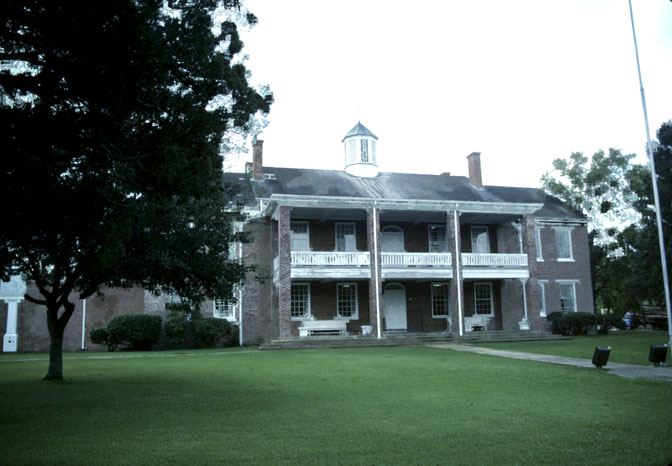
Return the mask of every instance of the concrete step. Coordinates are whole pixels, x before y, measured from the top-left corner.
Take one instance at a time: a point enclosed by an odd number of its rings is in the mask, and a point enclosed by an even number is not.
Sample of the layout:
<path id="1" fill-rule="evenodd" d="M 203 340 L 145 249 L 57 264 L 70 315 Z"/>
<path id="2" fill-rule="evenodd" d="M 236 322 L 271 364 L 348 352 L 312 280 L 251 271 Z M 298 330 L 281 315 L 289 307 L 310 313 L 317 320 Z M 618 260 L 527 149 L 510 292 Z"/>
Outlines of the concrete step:
<path id="1" fill-rule="evenodd" d="M 305 349 L 328 348 L 359 347 L 376 347 L 399 346 L 424 345 L 430 343 L 454 341 L 453 334 L 442 333 L 440 334 L 404 334 L 386 335 L 385 338 L 379 339 L 372 337 L 355 336 L 343 337 L 318 336 L 314 337 L 297 338 L 288 340 L 275 340 L 261 345 L 259 349 Z"/>

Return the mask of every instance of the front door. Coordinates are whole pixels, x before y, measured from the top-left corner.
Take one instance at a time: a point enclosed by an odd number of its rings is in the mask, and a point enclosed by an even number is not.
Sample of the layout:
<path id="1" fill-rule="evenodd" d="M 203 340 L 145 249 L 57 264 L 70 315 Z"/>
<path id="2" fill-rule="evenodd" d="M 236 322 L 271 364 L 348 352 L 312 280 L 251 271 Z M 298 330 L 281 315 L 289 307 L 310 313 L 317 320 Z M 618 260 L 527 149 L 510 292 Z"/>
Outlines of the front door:
<path id="1" fill-rule="evenodd" d="M 384 298 L 384 312 L 387 330 L 407 330 L 406 299 L 405 289 L 399 285 L 392 285 L 385 289 Z"/>

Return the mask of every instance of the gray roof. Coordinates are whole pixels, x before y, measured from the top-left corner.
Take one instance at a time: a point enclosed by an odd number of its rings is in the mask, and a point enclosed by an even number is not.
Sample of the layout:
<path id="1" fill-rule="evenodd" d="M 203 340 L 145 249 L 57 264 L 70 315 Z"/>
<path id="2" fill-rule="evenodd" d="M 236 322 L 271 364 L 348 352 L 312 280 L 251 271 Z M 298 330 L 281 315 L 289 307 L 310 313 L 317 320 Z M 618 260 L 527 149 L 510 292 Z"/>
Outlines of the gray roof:
<path id="1" fill-rule="evenodd" d="M 346 134 L 341 142 L 350 137 L 355 136 L 367 136 L 372 137 L 377 140 L 378 138 L 360 122 L 359 122 Z"/>
<path id="2" fill-rule="evenodd" d="M 468 178 L 463 176 L 393 173 L 384 172 L 373 178 L 356 177 L 340 170 L 327 170 L 269 167 L 264 167 L 265 179 L 257 181 L 245 182 L 241 194 L 247 203 L 253 203 L 258 199 L 266 199 L 275 194 L 306 196 L 339 197 L 396 200 L 465 201 L 497 203 L 540 203 L 544 206 L 533 215 L 542 218 L 554 218 L 585 219 L 584 215 L 569 208 L 558 199 L 545 193 L 541 189 L 493 186 L 486 186 L 479 190 L 469 183 Z M 244 174 L 226 173 L 224 181 L 240 183 Z"/>

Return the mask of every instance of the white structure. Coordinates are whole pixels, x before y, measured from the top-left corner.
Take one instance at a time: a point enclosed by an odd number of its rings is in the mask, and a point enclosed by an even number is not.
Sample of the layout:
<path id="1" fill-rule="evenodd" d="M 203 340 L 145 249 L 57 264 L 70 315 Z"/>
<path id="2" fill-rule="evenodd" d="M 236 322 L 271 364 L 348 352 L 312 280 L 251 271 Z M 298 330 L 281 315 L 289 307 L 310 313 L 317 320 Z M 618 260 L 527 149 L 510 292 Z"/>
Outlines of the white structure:
<path id="1" fill-rule="evenodd" d="M 20 276 L 12 276 L 9 282 L 0 282 L 0 299 L 4 300 L 8 305 L 6 333 L 3 342 L 3 352 L 17 352 L 18 344 L 17 324 L 18 310 L 18 303 L 23 300 L 26 290 L 26 285 Z"/>
<path id="2" fill-rule="evenodd" d="M 378 138 L 370 131 L 359 122 L 346 134 L 342 141 L 344 145 L 345 155 L 345 172 L 360 177 L 374 177 L 378 175 L 379 171 L 377 163 L 376 142 Z"/>

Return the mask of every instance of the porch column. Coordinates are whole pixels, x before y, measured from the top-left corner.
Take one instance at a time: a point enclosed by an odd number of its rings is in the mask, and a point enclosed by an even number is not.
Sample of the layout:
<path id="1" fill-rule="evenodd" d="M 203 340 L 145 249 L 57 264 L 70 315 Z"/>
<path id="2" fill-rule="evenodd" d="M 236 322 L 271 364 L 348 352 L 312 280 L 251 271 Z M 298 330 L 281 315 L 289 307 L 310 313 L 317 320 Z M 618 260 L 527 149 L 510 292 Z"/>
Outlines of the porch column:
<path id="1" fill-rule="evenodd" d="M 382 338 L 383 334 L 382 315 L 382 276 L 381 253 L 380 216 L 380 209 L 374 207 L 367 210 L 367 241 L 370 258 L 369 300 L 369 314 L 370 324 L 373 328 L 373 334 L 378 338 Z"/>
<path id="2" fill-rule="evenodd" d="M 530 326 L 528 316 L 528 312 L 526 291 L 526 287 L 527 279 L 520 279 L 521 285 L 522 296 L 523 304 L 523 317 L 519 323 L 519 327 L 521 331 L 530 330 Z"/>
<path id="3" fill-rule="evenodd" d="M 277 215 L 278 225 L 278 280 L 277 285 L 279 301 L 278 313 L 279 339 L 285 339 L 291 338 L 291 253 L 290 230 L 290 216 L 291 208 L 288 206 L 279 206 Z"/>
<path id="4" fill-rule="evenodd" d="M 464 294 L 462 273 L 461 252 L 460 213 L 456 210 L 454 211 L 448 211 L 446 215 L 447 219 L 446 230 L 449 248 L 453 250 L 452 265 L 453 278 L 451 282 L 450 303 L 451 301 L 451 330 L 454 332 L 456 328 L 459 336 L 464 336 Z"/>
<path id="5" fill-rule="evenodd" d="M 8 305 L 7 314 L 6 332 L 3 341 L 3 352 L 17 352 L 18 348 L 17 320 L 18 318 L 18 304 L 23 301 L 26 290 L 26 285 L 20 276 L 12 276 L 9 282 L 0 282 L 0 299 L 4 300 Z"/>
<path id="6" fill-rule="evenodd" d="M 545 321 L 540 315 L 540 300 L 538 288 L 538 280 L 545 277 L 539 276 L 543 272 L 537 261 L 536 245 L 535 222 L 533 215 L 524 215 L 521 220 L 522 253 L 528 255 L 528 263 L 529 279 L 526 286 L 524 286 L 524 295 L 527 302 L 527 316 L 530 330 L 538 332 L 546 330 Z"/>

